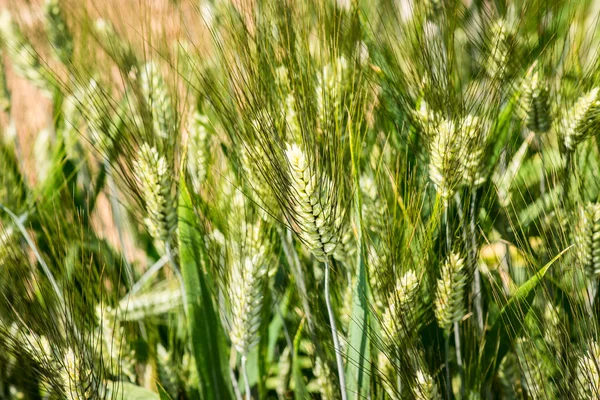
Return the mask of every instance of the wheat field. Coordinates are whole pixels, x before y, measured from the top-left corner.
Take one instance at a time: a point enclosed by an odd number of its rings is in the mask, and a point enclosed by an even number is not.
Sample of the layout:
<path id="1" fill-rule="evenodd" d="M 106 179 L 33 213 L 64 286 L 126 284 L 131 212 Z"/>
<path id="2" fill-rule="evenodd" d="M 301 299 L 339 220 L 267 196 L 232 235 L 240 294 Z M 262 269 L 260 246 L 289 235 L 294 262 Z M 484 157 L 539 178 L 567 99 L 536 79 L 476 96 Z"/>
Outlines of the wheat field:
<path id="1" fill-rule="evenodd" d="M 297 399 L 445 399 L 600 399 L 600 0 L 107 0 L 3 0 L 0 11 L 0 399 L 238 400 Z"/>

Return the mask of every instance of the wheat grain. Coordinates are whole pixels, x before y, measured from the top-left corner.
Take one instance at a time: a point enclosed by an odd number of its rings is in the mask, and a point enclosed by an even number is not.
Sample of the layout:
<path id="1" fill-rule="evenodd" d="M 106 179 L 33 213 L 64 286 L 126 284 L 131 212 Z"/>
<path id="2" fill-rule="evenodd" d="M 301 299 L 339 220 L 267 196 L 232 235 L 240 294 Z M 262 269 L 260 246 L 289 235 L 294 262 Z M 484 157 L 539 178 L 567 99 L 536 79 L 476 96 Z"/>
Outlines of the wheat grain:
<path id="1" fill-rule="evenodd" d="M 291 174 L 291 186 L 292 194 L 295 200 L 294 205 L 295 221 L 298 225 L 298 235 L 317 259 L 324 262 L 334 251 L 339 241 L 338 228 L 334 221 L 334 207 L 331 203 L 321 187 L 328 187 L 327 181 L 324 185 L 317 185 L 317 177 L 310 167 L 308 159 L 300 147 L 296 144 L 288 145 L 286 152 Z"/>
<path id="2" fill-rule="evenodd" d="M 435 315 L 439 325 L 447 332 L 451 330 L 453 323 L 458 322 L 465 315 L 464 297 L 467 278 L 464 259 L 455 253 L 451 253 L 441 268 L 441 274 L 437 284 L 437 291 L 435 301 Z"/>
<path id="3" fill-rule="evenodd" d="M 146 214 L 144 221 L 150 234 L 153 238 L 166 244 L 171 242 L 172 236 L 176 228 L 177 219 L 175 198 L 172 193 L 171 184 L 171 178 L 169 172 L 166 158 L 160 154 L 156 148 L 144 143 L 139 149 L 137 158 L 134 162 L 135 171 L 145 204 Z"/>

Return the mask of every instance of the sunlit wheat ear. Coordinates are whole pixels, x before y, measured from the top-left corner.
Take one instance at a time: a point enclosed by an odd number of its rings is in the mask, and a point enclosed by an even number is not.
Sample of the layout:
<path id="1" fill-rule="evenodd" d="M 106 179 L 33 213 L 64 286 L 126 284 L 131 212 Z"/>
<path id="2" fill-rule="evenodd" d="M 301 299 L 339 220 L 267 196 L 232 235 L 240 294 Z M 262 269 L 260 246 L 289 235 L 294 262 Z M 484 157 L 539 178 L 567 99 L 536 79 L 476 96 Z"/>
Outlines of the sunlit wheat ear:
<path id="1" fill-rule="evenodd" d="M 596 279 L 600 274 L 600 204 L 592 203 L 580 206 L 578 213 L 578 220 L 573 233 L 573 240 L 576 247 L 576 252 L 577 258 L 583 268 L 590 279 Z"/>
<path id="2" fill-rule="evenodd" d="M 328 197 L 324 196 L 324 190 L 318 187 L 331 185 L 327 182 L 318 184 L 317 177 L 310 167 L 308 159 L 302 149 L 297 144 L 287 145 L 286 154 L 290 168 L 291 188 L 291 194 L 293 198 L 294 221 L 298 224 L 297 231 L 298 235 L 316 258 L 321 261 L 327 261 L 328 257 L 333 254 L 339 240 L 338 229 L 339 222 L 333 220 L 334 207 Z"/>
<path id="3" fill-rule="evenodd" d="M 260 224 L 249 224 L 245 223 L 242 232 L 246 232 L 239 239 L 241 243 L 234 244 L 234 250 L 232 256 L 231 272 L 228 284 L 228 291 L 230 306 L 230 340 L 240 354 L 245 355 L 258 343 L 264 292 L 267 284 L 269 268 L 267 254 L 268 250 L 264 240 Z"/>
<path id="4" fill-rule="evenodd" d="M 113 26 L 107 21 L 103 19 L 97 19 L 94 23 L 94 29 L 97 39 L 100 44 L 112 57 L 121 70 L 126 73 L 129 73 L 133 68 L 138 66 L 139 62 L 130 45 L 123 40 L 119 34 L 115 31 Z"/>
<path id="5" fill-rule="evenodd" d="M 531 338 L 521 337 L 515 341 L 515 350 L 519 363 L 524 383 L 525 390 L 529 396 L 534 399 L 545 399 L 552 390 L 551 386 L 544 371 L 545 367 L 539 351 L 536 347 L 534 342 Z"/>
<path id="6" fill-rule="evenodd" d="M 160 342 L 157 346 L 157 370 L 160 383 L 170 396 L 177 397 L 177 394 L 179 386 L 179 377 L 178 373 L 174 368 L 171 356 L 169 352 Z"/>
<path id="7" fill-rule="evenodd" d="M 386 271 L 390 271 L 391 263 L 389 255 L 386 248 L 379 250 L 372 246 L 368 253 L 368 261 L 367 266 L 369 273 L 369 278 L 370 288 L 376 305 L 381 311 L 385 306 L 385 298 L 387 285 L 381 278 L 385 273 Z"/>
<path id="8" fill-rule="evenodd" d="M 433 135 L 429 147 L 430 162 L 429 165 L 429 174 L 431 181 L 435 184 L 439 194 L 443 201 L 447 204 L 448 200 L 452 197 L 463 176 L 463 164 L 461 157 L 463 154 L 463 144 L 461 140 L 461 135 L 457 128 L 456 124 L 450 120 L 445 120 L 439 124 Z"/>
<path id="9" fill-rule="evenodd" d="M 454 322 L 458 322 L 465 314 L 464 296 L 467 279 L 466 266 L 464 260 L 457 253 L 452 253 L 444 263 L 441 269 L 441 275 L 438 281 L 435 302 L 435 316 L 438 322 L 439 326 L 449 333 Z"/>
<path id="10" fill-rule="evenodd" d="M 111 313 L 114 317 L 121 321 L 132 321 L 141 320 L 149 317 L 163 314 L 177 310 L 182 306 L 182 301 L 180 289 L 166 289 L 158 291 L 157 290 L 131 297 L 127 297 L 120 301 L 117 309 Z"/>
<path id="11" fill-rule="evenodd" d="M 440 114 L 432 109 L 423 98 L 418 103 L 417 108 L 411 113 L 413 118 L 419 129 L 423 131 L 427 137 L 433 137 L 437 134 L 436 130 L 443 118 Z"/>
<path id="12" fill-rule="evenodd" d="M 155 62 L 148 62 L 142 68 L 140 76 L 140 82 L 142 90 L 148 103 L 149 110 L 151 111 L 154 129 L 156 135 L 162 138 L 170 137 L 175 123 L 175 112 L 171 98 L 166 84 L 159 68 Z"/>
<path id="13" fill-rule="evenodd" d="M 499 19 L 494 21 L 490 28 L 491 36 L 490 47 L 490 51 L 485 63 L 485 69 L 488 75 L 493 79 L 502 80 L 510 71 L 511 62 L 510 57 L 510 48 L 512 37 L 507 21 L 503 19 Z"/>
<path id="14" fill-rule="evenodd" d="M 52 46 L 53 50 L 61 62 L 67 66 L 69 66 L 72 58 L 74 47 L 72 37 L 67 25 L 63 10 L 60 5 L 58 0 L 47 0 L 45 6 L 46 28 L 49 41 Z"/>
<path id="15" fill-rule="evenodd" d="M 523 81 L 522 85 L 521 112 L 525 121 L 527 128 L 534 132 L 539 133 L 547 132 L 550 128 L 552 123 L 552 117 L 550 112 L 549 95 L 548 87 L 537 69 L 537 65 L 533 65 L 528 72 Z"/>
<path id="16" fill-rule="evenodd" d="M 416 373 L 416 378 L 414 394 L 415 394 L 417 400 L 435 400 L 442 399 L 436 382 L 431 375 L 427 372 L 423 370 L 418 370 Z"/>
<path id="17" fill-rule="evenodd" d="M 108 308 L 104 309 L 97 307 L 96 313 L 99 324 L 96 333 L 99 342 L 102 347 L 101 353 L 103 358 L 104 363 L 115 376 L 123 376 L 131 382 L 136 382 L 136 374 L 135 367 L 136 363 L 135 350 L 126 340 L 124 327 L 118 322 L 116 317 L 121 315 Z"/>
<path id="18" fill-rule="evenodd" d="M 60 375 L 67 400 L 79 400 L 83 398 L 95 398 L 99 395 L 95 392 L 96 386 L 89 381 L 91 376 L 91 372 L 76 353 L 74 352 L 72 348 L 68 348 L 65 353 L 62 362 L 62 367 Z"/>
<path id="19" fill-rule="evenodd" d="M 247 145 L 241 151 L 241 163 L 244 174 L 244 177 L 252 192 L 252 197 L 259 207 L 259 214 L 262 219 L 268 219 L 270 215 L 278 213 L 279 209 L 276 198 L 273 193 L 272 187 L 262 173 L 259 165 L 268 165 L 269 160 L 260 146 L 254 145 Z M 256 162 L 257 159 L 262 161 Z"/>
<path id="20" fill-rule="evenodd" d="M 381 379 L 381 384 L 383 388 L 392 399 L 394 399 L 397 397 L 396 393 L 397 391 L 395 382 L 394 369 L 388 355 L 386 353 L 379 351 L 377 358 L 377 372 Z"/>
<path id="21" fill-rule="evenodd" d="M 4 52 L 0 51 L 0 111 L 9 112 L 11 108 L 11 94 L 9 88 L 7 84 L 6 75 L 6 66 L 4 60 L 3 53 Z M 7 141 L 8 137 L 8 133 L 5 133 L 6 138 L 5 136 L 4 140 Z"/>
<path id="22" fill-rule="evenodd" d="M 332 62 L 325 65 L 322 70 L 317 76 L 317 85 L 316 89 L 318 117 L 322 124 L 328 121 L 330 111 L 338 113 L 342 100 L 342 87 L 346 73 L 348 72 L 348 61 L 342 55 Z"/>
<path id="23" fill-rule="evenodd" d="M 461 121 L 461 133 L 464 149 L 460 158 L 463 165 L 460 169 L 463 173 L 463 181 L 468 187 L 473 188 L 480 186 L 485 182 L 487 175 L 484 165 L 485 161 L 484 156 L 485 145 L 487 130 L 482 121 L 478 117 L 469 115 Z"/>
<path id="24" fill-rule="evenodd" d="M 396 285 L 395 292 L 390 294 L 389 306 L 383 314 L 382 323 L 384 342 L 389 346 L 402 345 L 411 340 L 410 335 L 416 334 L 418 321 L 417 318 L 419 314 L 418 305 L 418 296 L 419 281 L 414 271 L 409 270 L 400 278 Z"/>
<path id="25" fill-rule="evenodd" d="M 600 106 L 599 89 L 595 88 L 578 99 L 576 103 L 562 120 L 560 129 L 565 149 L 572 152 L 576 149 L 577 145 L 585 140 L 596 132 L 600 118 Z"/>
<path id="26" fill-rule="evenodd" d="M 12 61 L 15 72 L 28 80 L 47 95 L 50 96 L 55 85 L 55 81 L 49 71 L 41 64 L 40 59 L 37 53 L 30 43 L 23 35 L 19 28 L 13 20 L 9 11 L 6 9 L 0 12 L 0 37 L 9 56 Z"/>
<path id="27" fill-rule="evenodd" d="M 560 306 L 548 302 L 544 309 L 543 318 L 544 338 L 547 345 L 557 351 L 561 350 L 563 344 L 562 335 L 562 329 L 561 320 L 566 319 Z"/>
<path id="28" fill-rule="evenodd" d="M 209 129 L 210 123 L 208 117 L 196 111 L 193 114 L 188 123 L 189 140 L 187 161 L 188 163 L 188 170 L 192 179 L 195 190 L 198 192 L 207 178 L 210 160 Z"/>
<path id="29" fill-rule="evenodd" d="M 577 383 L 578 399 L 586 399 L 597 398 L 600 394 L 600 346 L 597 342 L 592 340 L 588 345 L 588 347 L 584 354 L 580 356 L 577 361 Z"/>
<path id="30" fill-rule="evenodd" d="M 316 357 L 313 369 L 313 373 L 315 377 L 316 384 L 322 399 L 325 400 L 332 400 L 336 398 L 334 389 L 334 385 L 332 383 L 335 379 L 329 365 L 318 357 Z"/>
<path id="31" fill-rule="evenodd" d="M 499 367 L 498 376 L 500 383 L 503 398 L 522 398 L 523 394 L 523 389 L 521 385 L 521 375 L 517 359 L 513 352 L 509 352 L 503 359 Z"/>
<path id="32" fill-rule="evenodd" d="M 71 129 L 77 130 L 79 127 L 75 125 L 81 117 L 85 122 L 87 135 L 90 142 L 105 156 L 111 154 L 117 134 L 119 124 L 112 120 L 108 112 L 112 107 L 105 102 L 105 95 L 102 91 L 99 84 L 95 79 L 91 79 L 88 85 L 84 86 L 76 86 L 71 96 L 68 97 L 65 106 L 73 109 L 64 109 L 73 120 L 67 120 L 66 123 Z"/>
<path id="33" fill-rule="evenodd" d="M 137 158 L 134 162 L 135 172 L 140 188 L 145 205 L 146 215 L 144 221 L 149 232 L 154 239 L 166 244 L 170 243 L 177 224 L 176 202 L 171 185 L 172 179 L 169 172 L 169 167 L 165 156 L 161 155 L 155 147 L 150 147 L 147 143 L 143 143 L 138 152 Z"/>

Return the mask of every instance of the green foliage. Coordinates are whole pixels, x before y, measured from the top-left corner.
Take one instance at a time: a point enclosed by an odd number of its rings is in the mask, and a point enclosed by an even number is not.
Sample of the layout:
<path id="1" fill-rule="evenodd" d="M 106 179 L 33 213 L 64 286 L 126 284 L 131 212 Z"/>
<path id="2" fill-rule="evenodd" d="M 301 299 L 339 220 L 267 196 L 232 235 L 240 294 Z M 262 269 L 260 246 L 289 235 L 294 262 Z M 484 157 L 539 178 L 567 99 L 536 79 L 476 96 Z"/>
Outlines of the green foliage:
<path id="1" fill-rule="evenodd" d="M 33 30 L 18 10 L 0 12 L 0 41 L 4 57 L 0 70 L 0 272 L 0 398 L 19 399 L 359 399 L 583 399 L 599 397 L 600 268 L 599 103 L 600 71 L 597 1 L 543 2 L 309 0 L 203 1 L 188 8 L 182 0 L 167 7 L 182 24 L 180 36 L 167 36 L 167 18 L 146 19 L 134 39 L 113 15 L 100 15 L 87 5 L 48 0 L 39 15 L 45 29 Z M 48 125 L 30 141 L 17 117 L 30 111 L 12 90 L 15 79 L 25 79 L 50 102 L 49 113 L 38 117 Z"/>

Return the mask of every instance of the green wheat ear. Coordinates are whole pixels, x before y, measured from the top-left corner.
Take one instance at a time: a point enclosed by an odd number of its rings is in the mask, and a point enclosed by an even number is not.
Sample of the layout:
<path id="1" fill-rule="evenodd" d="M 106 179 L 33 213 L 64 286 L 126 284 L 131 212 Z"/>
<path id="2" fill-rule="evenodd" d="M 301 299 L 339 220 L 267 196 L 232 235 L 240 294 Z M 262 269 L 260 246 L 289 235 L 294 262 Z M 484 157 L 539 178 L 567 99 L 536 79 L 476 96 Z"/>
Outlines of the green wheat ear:
<path id="1" fill-rule="evenodd" d="M 596 279 L 600 274 L 600 204 L 590 203 L 580 207 L 578 213 L 578 220 L 573 235 L 573 239 L 576 246 L 576 254 L 581 266 L 591 280 Z"/>
<path id="2" fill-rule="evenodd" d="M 597 397 L 600 392 L 600 346 L 597 342 L 592 340 L 588 345 L 588 349 L 584 354 L 580 356 L 577 362 L 577 383 L 578 399 L 589 399 Z"/>
<path id="3" fill-rule="evenodd" d="M 158 152 L 156 148 L 143 143 L 138 152 L 137 158 L 134 162 L 135 171 L 145 205 L 146 212 L 147 216 L 143 219 L 151 236 L 164 244 L 170 244 L 177 225 L 176 202 L 171 186 L 172 180 L 166 158 Z"/>
<path id="4" fill-rule="evenodd" d="M 398 280 L 395 291 L 391 295 L 389 308 L 385 310 L 382 319 L 382 324 L 384 335 L 384 341 L 389 346 L 399 343 L 401 346 L 407 340 L 411 341 L 410 336 L 416 334 L 418 327 L 418 318 L 419 313 L 418 306 L 418 296 L 419 281 L 414 271 L 409 270 Z"/>
<path id="5" fill-rule="evenodd" d="M 550 129 L 552 122 L 552 118 L 550 113 L 549 96 L 549 91 L 547 86 L 540 73 L 537 69 L 537 65 L 535 63 L 529 70 L 522 84 L 521 111 L 525 120 L 526 126 L 532 131 L 536 133 L 542 133 L 546 132 Z"/>
<path id="6" fill-rule="evenodd" d="M 60 5 L 58 0 L 47 0 L 45 5 L 46 27 L 49 41 L 52 46 L 53 50 L 61 62 L 66 66 L 70 66 L 74 49 L 73 39 L 67 25 L 63 10 Z"/>
<path id="7" fill-rule="evenodd" d="M 29 41 L 24 37 L 22 32 L 12 18 L 11 13 L 7 10 L 3 10 L 0 14 L 0 35 L 6 50 L 12 61 L 15 72 L 26 79 L 48 96 L 51 96 L 56 83 L 49 71 L 42 65 L 38 54 Z"/>
<path id="8" fill-rule="evenodd" d="M 595 133 L 600 119 L 600 106 L 599 89 L 595 88 L 580 98 L 563 119 L 561 128 L 564 146 L 567 151 L 574 151 L 578 144 L 582 142 Z"/>
<path id="9" fill-rule="evenodd" d="M 453 195 L 463 176 L 463 163 L 462 158 L 463 146 L 459 129 L 453 121 L 446 119 L 439 124 L 435 130 L 434 134 L 429 146 L 430 163 L 429 166 L 429 175 L 431 180 L 435 185 L 442 200 L 447 203 Z"/>
<path id="10" fill-rule="evenodd" d="M 195 111 L 188 122 L 189 143 L 187 160 L 189 173 L 192 178 L 194 188 L 198 193 L 207 178 L 210 161 L 210 137 L 209 132 L 210 122 L 207 116 Z"/>
<path id="11" fill-rule="evenodd" d="M 147 100 L 149 109 L 151 113 L 155 133 L 158 137 L 165 138 L 171 138 L 174 127 L 176 122 L 174 106 L 167 86 L 157 64 L 153 62 L 148 62 L 142 68 L 140 76 L 140 82 L 141 88 Z"/>
<path id="12" fill-rule="evenodd" d="M 268 261 L 268 249 L 263 236 L 264 231 L 260 223 L 252 224 L 244 222 L 241 232 L 245 232 L 237 239 L 241 242 L 234 246 L 233 257 L 228 285 L 228 291 L 230 306 L 230 338 L 237 351 L 244 356 L 258 343 L 264 294 L 268 279 L 269 268 Z"/>
<path id="13" fill-rule="evenodd" d="M 454 322 L 458 322 L 465 314 L 464 298 L 467 279 L 465 260 L 455 253 L 452 253 L 444 263 L 441 270 L 441 275 L 438 280 L 436 298 L 434 302 L 435 306 L 435 316 L 439 324 L 446 332 L 450 331 Z"/>
<path id="14" fill-rule="evenodd" d="M 298 235 L 317 259 L 321 261 L 327 261 L 330 255 L 332 255 L 339 241 L 339 221 L 333 221 L 333 206 L 329 198 L 324 195 L 324 190 L 320 190 L 316 175 L 311 170 L 308 159 L 298 144 L 288 145 L 286 155 L 289 163 L 291 175 L 291 186 L 292 196 L 296 200 L 294 204 L 295 221 L 298 225 Z M 324 187 L 330 186 L 325 177 Z"/>

